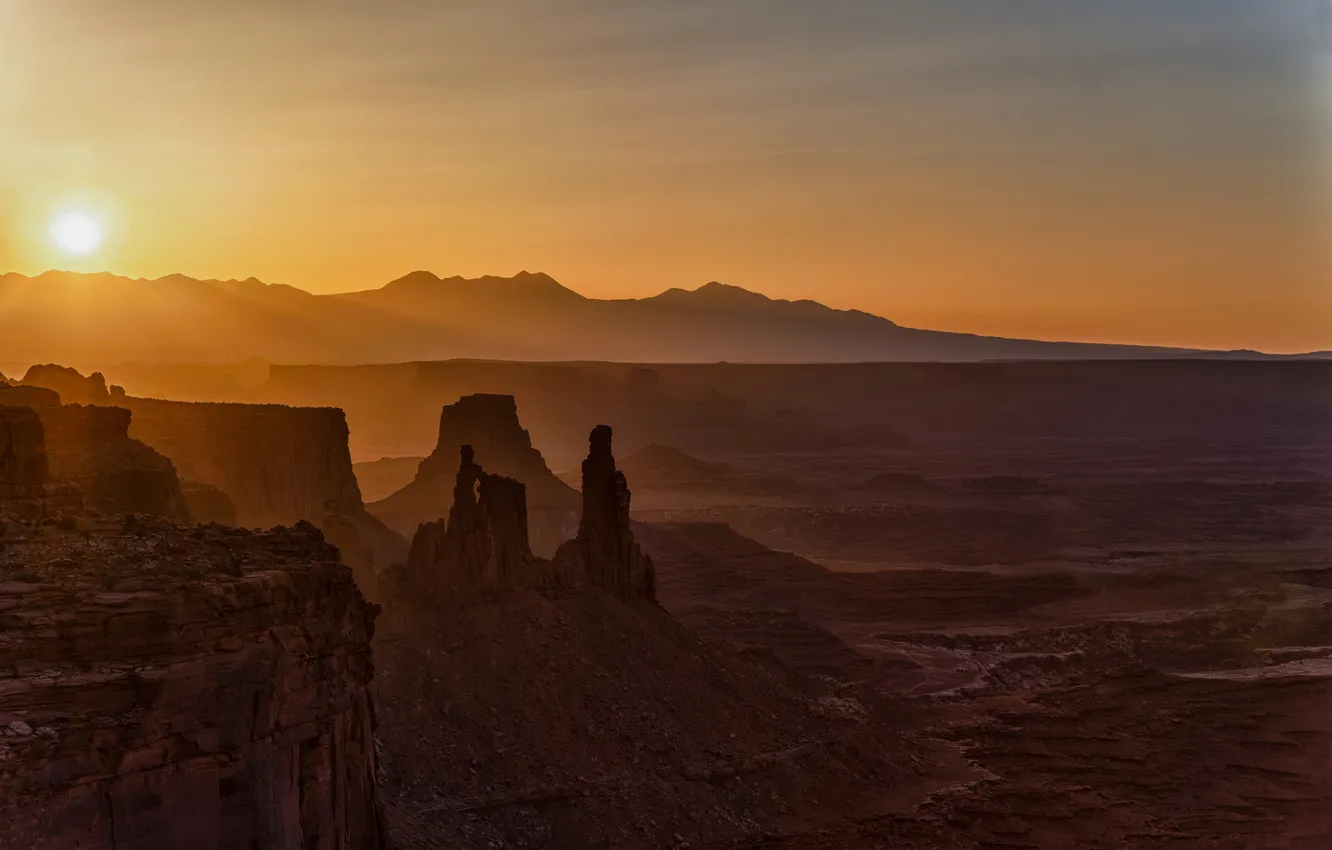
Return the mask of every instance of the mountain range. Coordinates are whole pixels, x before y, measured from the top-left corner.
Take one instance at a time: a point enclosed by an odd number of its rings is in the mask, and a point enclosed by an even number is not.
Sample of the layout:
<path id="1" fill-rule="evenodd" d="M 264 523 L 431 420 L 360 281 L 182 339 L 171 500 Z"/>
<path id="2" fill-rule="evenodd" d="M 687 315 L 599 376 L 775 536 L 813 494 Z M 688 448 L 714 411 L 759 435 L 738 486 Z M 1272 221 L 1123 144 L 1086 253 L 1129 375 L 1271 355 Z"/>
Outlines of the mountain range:
<path id="1" fill-rule="evenodd" d="M 255 357 L 286 363 L 375 363 L 462 358 L 521 360 L 598 360 L 642 362 L 838 362 L 1261 356 L 1253 352 L 1224 352 L 1086 343 L 1031 341 L 908 328 L 867 312 L 834 309 L 810 300 L 782 301 L 716 281 L 693 290 L 671 289 L 649 298 L 604 300 L 584 297 L 545 274 L 521 272 L 512 277 L 444 278 L 419 270 L 370 291 L 320 295 L 256 280 L 199 280 L 179 275 L 151 279 L 51 271 L 37 276 L 0 275 L 0 362 L 223 362 Z"/>

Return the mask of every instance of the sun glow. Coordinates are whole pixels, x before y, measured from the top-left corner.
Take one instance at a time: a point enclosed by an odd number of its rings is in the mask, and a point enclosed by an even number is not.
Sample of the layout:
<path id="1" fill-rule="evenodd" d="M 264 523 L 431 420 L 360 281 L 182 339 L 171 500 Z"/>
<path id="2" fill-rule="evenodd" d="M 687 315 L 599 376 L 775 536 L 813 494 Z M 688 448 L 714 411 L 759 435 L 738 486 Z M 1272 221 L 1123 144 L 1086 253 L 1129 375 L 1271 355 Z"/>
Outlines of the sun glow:
<path id="1" fill-rule="evenodd" d="M 101 246 L 104 236 L 101 224 L 93 216 L 80 212 L 69 212 L 56 217 L 52 222 L 50 230 L 51 235 L 56 244 L 67 253 L 80 256 L 90 254 Z"/>

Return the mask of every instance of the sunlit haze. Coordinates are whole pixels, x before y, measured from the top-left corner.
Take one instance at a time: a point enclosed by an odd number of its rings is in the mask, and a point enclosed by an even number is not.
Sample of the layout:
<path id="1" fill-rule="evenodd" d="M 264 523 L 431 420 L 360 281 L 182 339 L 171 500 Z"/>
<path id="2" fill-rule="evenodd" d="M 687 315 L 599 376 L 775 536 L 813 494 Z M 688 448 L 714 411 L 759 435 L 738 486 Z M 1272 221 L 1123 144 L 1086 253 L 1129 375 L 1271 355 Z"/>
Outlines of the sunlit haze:
<path id="1" fill-rule="evenodd" d="M 1293 351 L 1332 348 L 1329 183 L 1332 178 L 1332 8 L 1322 0 L 1122 0 L 1100 3 L 1032 2 L 570 2 L 540 7 L 518 2 L 167 2 L 163 0 L 0 0 L 0 272 L 72 268 L 141 276 L 254 277 L 319 293 L 373 288 L 416 268 L 468 276 L 540 269 L 589 297 L 637 297 L 718 280 L 768 294 L 872 311 L 905 325 L 1026 337 Z M 83 217 L 52 226 L 72 203 Z"/>
<path id="2" fill-rule="evenodd" d="M 51 225 L 51 236 L 55 243 L 62 251 L 74 255 L 84 255 L 92 253 L 101 245 L 103 237 L 101 226 L 91 215 L 79 212 L 64 213 L 55 218 Z"/>

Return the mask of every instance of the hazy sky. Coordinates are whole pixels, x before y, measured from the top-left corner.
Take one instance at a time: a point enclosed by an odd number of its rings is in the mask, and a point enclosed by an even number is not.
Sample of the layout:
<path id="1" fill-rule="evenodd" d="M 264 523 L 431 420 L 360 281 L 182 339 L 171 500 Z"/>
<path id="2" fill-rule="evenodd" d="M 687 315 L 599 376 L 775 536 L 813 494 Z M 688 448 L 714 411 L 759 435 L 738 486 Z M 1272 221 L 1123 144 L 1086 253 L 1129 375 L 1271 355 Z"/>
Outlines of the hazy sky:
<path id="1" fill-rule="evenodd" d="M 717 279 L 771 294 L 869 310 L 910 325 L 1013 335 L 1295 350 L 1332 347 L 1332 0 L 696 0 L 552 2 L 188 0 L 0 0 L 0 271 L 101 268 L 137 276 L 257 277 L 322 292 L 366 288 L 421 267 L 445 275 L 544 270 L 588 296 L 636 296 Z M 109 242 L 86 261 L 61 255 L 47 235 L 53 214 L 84 209 L 107 223 Z"/>

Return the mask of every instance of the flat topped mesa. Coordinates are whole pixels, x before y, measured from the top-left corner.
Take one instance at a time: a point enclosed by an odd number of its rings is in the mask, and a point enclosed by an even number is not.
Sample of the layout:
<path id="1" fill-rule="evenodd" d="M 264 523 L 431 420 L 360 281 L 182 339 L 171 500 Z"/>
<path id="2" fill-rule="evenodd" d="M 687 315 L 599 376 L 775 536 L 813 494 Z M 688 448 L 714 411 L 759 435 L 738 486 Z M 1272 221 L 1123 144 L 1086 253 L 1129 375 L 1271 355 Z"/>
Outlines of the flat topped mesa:
<path id="1" fill-rule="evenodd" d="M 422 524 L 447 515 L 457 492 L 455 479 L 460 447 L 471 446 L 491 471 L 525 484 L 532 536 L 530 544 L 536 553 L 548 556 L 575 532 L 579 494 L 555 476 L 520 422 L 513 395 L 476 394 L 465 396 L 441 409 L 437 446 L 421 464 L 414 480 L 386 498 L 368 506 L 370 512 L 401 533 L 410 534 Z"/>

